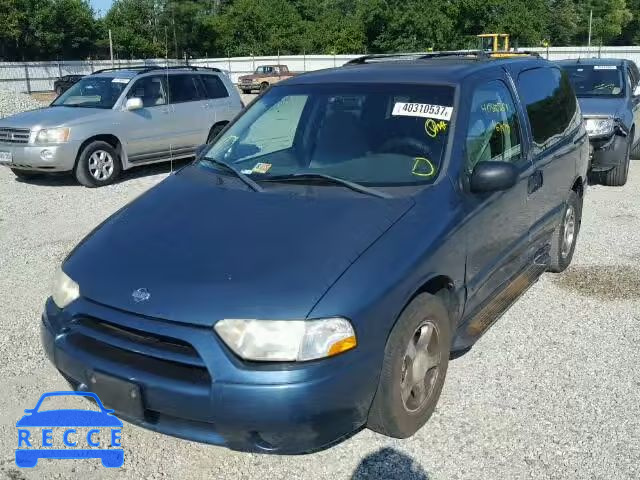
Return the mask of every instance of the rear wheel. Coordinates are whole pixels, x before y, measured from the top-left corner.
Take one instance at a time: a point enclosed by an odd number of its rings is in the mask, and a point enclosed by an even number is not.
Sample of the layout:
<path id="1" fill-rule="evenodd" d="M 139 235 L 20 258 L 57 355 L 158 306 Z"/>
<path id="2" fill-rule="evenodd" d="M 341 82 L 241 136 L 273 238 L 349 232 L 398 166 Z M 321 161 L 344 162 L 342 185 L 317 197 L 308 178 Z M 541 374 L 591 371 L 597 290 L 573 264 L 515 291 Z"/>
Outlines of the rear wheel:
<path id="1" fill-rule="evenodd" d="M 576 192 L 572 190 L 566 203 L 561 220 L 554 233 L 551 241 L 550 260 L 548 271 L 556 273 L 562 272 L 570 265 L 575 249 L 577 238 L 581 225 L 582 203 L 582 198 L 578 196 Z"/>
<path id="2" fill-rule="evenodd" d="M 81 153 L 77 162 L 74 172 L 79 183 L 87 187 L 98 187 L 110 184 L 118 177 L 121 171 L 121 165 L 119 156 L 113 146 L 103 141 L 93 141 L 87 145 Z"/>
<path id="3" fill-rule="evenodd" d="M 449 360 L 451 340 L 450 322 L 447 310 L 441 299 L 429 294 L 422 294 L 413 299 L 402 313 L 387 340 L 383 365 L 378 387 L 369 415 L 367 427 L 379 433 L 398 438 L 405 438 L 411 436 L 426 423 L 434 411 L 444 383 Z"/>

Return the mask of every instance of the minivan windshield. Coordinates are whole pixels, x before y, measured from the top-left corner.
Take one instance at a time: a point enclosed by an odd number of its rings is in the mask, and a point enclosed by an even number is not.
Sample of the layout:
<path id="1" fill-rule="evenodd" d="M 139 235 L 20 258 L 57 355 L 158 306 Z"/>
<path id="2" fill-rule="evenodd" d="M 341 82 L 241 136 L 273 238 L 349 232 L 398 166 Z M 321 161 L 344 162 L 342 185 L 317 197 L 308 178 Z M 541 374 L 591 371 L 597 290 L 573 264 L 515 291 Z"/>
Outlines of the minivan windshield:
<path id="1" fill-rule="evenodd" d="M 624 91 L 624 87 L 622 71 L 616 65 L 583 65 L 577 64 L 563 66 L 564 70 L 569 74 L 569 78 L 574 88 L 577 97 L 594 96 L 622 96 Z"/>
<path id="2" fill-rule="evenodd" d="M 201 161 L 202 166 L 223 170 L 218 163 L 207 162 L 206 157 L 221 160 L 249 176 L 255 181 L 297 178 L 318 178 L 320 174 L 363 185 L 374 186 L 396 186 L 428 184 L 434 182 L 440 172 L 446 153 L 451 121 L 454 110 L 454 88 L 450 86 L 432 85 L 369 84 L 286 85 L 274 87 L 254 102 L 248 109 L 208 150 Z"/>
<path id="3" fill-rule="evenodd" d="M 114 105 L 127 85 L 130 79 L 126 78 L 122 78 L 99 76 L 89 76 L 82 79 L 59 97 L 52 102 L 51 106 L 59 106 L 93 108 L 111 109 Z"/>

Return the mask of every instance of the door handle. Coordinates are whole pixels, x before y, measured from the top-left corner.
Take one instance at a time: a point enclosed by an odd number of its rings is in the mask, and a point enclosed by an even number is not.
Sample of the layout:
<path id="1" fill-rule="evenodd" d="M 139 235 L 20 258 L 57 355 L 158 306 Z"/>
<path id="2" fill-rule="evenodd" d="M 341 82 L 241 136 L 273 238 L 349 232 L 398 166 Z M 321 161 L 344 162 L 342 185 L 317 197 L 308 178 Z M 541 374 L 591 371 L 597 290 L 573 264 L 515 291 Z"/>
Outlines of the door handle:
<path id="1" fill-rule="evenodd" d="M 536 170 L 533 174 L 529 176 L 528 181 L 528 193 L 531 194 L 541 188 L 543 184 L 543 174 L 541 170 Z"/>
<path id="2" fill-rule="evenodd" d="M 168 114 L 170 111 L 170 109 L 166 107 L 164 108 L 162 108 L 161 111 L 163 114 Z"/>

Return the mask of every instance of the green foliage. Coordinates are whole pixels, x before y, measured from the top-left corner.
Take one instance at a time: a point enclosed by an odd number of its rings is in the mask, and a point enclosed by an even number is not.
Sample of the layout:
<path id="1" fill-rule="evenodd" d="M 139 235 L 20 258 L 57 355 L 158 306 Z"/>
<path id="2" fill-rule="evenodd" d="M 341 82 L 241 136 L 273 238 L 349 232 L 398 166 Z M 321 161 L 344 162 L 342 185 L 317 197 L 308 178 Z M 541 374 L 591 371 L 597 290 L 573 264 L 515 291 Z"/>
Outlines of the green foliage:
<path id="1" fill-rule="evenodd" d="M 238 56 L 313 53 L 366 53 L 434 50 L 478 47 L 477 33 L 510 33 L 514 46 L 538 46 L 547 41 L 553 46 L 587 43 L 589 11 L 593 10 L 592 43 L 597 44 L 620 43 L 640 43 L 640 0 L 116 0 L 104 18 L 97 18 L 86 0 L 0 0 L 0 58 L 5 60 L 107 57 L 109 53 L 108 30 L 112 31 L 115 55 L 120 58 L 204 56 Z"/>

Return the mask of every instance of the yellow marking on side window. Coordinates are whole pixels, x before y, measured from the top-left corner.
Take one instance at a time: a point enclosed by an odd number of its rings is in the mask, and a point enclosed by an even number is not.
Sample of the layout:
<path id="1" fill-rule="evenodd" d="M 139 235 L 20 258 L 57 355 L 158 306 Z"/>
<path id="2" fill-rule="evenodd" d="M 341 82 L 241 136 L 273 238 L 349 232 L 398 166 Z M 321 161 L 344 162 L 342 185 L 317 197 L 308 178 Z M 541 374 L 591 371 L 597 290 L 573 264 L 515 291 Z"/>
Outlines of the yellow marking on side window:
<path id="1" fill-rule="evenodd" d="M 435 175 L 436 171 L 435 167 L 431 161 L 426 158 L 422 157 L 416 157 L 412 170 L 412 174 L 423 177 L 431 177 Z"/>
<path id="2" fill-rule="evenodd" d="M 509 112 L 509 105 L 505 103 L 501 102 L 497 102 L 493 103 L 489 102 L 481 105 L 481 111 L 488 113 L 494 113 Z"/>
<path id="3" fill-rule="evenodd" d="M 505 123 L 498 123 L 495 128 L 497 132 L 509 134 L 511 130 L 511 128 L 509 124 Z"/>
<path id="4" fill-rule="evenodd" d="M 440 132 L 446 132 L 448 125 L 444 120 L 437 121 L 429 118 L 425 122 L 425 130 L 428 136 L 433 137 L 431 138 L 436 138 Z"/>

